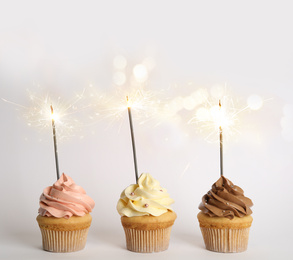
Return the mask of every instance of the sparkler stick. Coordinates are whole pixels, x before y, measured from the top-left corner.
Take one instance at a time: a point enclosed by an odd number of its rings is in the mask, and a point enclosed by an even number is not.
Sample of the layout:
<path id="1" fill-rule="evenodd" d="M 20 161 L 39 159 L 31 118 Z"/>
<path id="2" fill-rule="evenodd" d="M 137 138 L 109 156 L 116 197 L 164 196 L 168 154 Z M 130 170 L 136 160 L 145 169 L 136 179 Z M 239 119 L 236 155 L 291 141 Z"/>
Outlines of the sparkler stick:
<path id="1" fill-rule="evenodd" d="M 128 113 L 130 126 L 131 136 L 133 152 L 134 166 L 135 170 L 136 184 L 138 181 L 138 176 L 137 163 L 136 152 L 135 143 L 133 127 L 131 111 L 131 105 L 130 107 L 128 96 L 125 98 L 127 99 L 128 107 Z"/>
<path id="2" fill-rule="evenodd" d="M 55 162 L 56 166 L 57 180 L 58 180 L 60 176 L 59 175 L 59 170 L 58 155 L 57 146 L 56 133 L 55 124 L 54 113 L 52 105 L 50 106 L 51 108 L 51 112 L 52 122 L 53 136 L 54 146 Z"/>
<path id="3" fill-rule="evenodd" d="M 219 133 L 220 149 L 220 175 L 223 176 L 223 132 L 221 124 L 220 123 L 219 129 Z M 219 110 L 221 110 L 221 100 L 219 100 Z"/>

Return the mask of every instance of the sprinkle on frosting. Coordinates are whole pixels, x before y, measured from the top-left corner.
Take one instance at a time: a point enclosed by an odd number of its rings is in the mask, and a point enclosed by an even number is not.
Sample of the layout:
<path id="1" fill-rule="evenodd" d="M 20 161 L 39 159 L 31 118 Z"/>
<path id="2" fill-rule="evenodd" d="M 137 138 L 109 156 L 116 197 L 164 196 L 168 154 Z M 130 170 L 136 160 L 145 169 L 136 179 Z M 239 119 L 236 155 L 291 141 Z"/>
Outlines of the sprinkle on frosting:
<path id="1" fill-rule="evenodd" d="M 168 211 L 172 211 L 171 204 L 174 203 L 174 200 L 170 198 L 168 193 L 166 189 L 160 187 L 160 183 L 149 174 L 147 173 L 142 173 L 138 180 L 138 184 L 134 184 L 129 186 L 122 192 L 119 200 L 117 204 L 117 210 L 120 215 L 129 217 L 138 216 L 150 215 L 155 216 L 160 216 Z"/>
<path id="2" fill-rule="evenodd" d="M 241 217 L 252 214 L 250 207 L 254 206 L 253 205 L 252 201 L 248 198 L 244 196 L 243 190 L 239 187 L 235 185 L 229 180 L 223 176 L 221 176 L 216 183 L 213 184 L 212 189 L 203 196 L 201 204 L 199 205 L 199 209 L 204 213 L 212 217 L 225 217 L 231 219 L 235 218 L 233 216 Z"/>
<path id="3" fill-rule="evenodd" d="M 74 215 L 75 216 L 82 216 L 92 211 L 96 203 L 89 197 L 81 186 L 76 185 L 72 179 L 67 175 L 63 173 L 61 177 L 51 186 L 45 188 L 40 198 L 40 202 L 39 215 L 44 216 L 61 218 L 65 218 L 67 219 Z"/>

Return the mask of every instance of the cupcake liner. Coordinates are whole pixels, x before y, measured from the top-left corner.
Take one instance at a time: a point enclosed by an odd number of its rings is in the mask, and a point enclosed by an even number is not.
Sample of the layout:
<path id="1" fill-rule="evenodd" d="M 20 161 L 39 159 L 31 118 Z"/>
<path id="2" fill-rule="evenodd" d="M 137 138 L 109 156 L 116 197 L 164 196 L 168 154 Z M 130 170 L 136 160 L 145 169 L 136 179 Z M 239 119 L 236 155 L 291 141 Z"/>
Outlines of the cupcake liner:
<path id="1" fill-rule="evenodd" d="M 54 252 L 72 252 L 80 250 L 84 248 L 86 243 L 88 233 L 91 223 L 92 218 L 90 214 L 87 214 L 82 217 L 74 216 L 68 219 L 51 217 L 37 216 L 37 221 L 39 225 L 42 237 L 42 241 L 43 249 L 47 251 Z"/>
<path id="2" fill-rule="evenodd" d="M 247 249 L 249 234 L 250 227 L 246 228 L 236 229 L 231 229 L 227 228 L 225 229 L 200 227 L 202 233 L 206 248 L 211 251 L 221 252 L 223 253 L 242 252 Z"/>
<path id="3" fill-rule="evenodd" d="M 146 253 L 157 252 L 163 251 L 168 249 L 170 237 L 172 226 L 162 229 L 148 230 L 144 230 L 134 229 L 124 227 L 125 232 L 127 249 L 134 252 Z"/>
<path id="4" fill-rule="evenodd" d="M 86 243 L 87 236 L 89 229 L 89 228 L 79 230 L 67 231 L 60 231 L 56 230 L 44 229 L 40 228 L 42 236 L 42 241 L 43 249 L 47 251 L 54 252 L 71 252 L 78 251 L 84 248 Z"/>

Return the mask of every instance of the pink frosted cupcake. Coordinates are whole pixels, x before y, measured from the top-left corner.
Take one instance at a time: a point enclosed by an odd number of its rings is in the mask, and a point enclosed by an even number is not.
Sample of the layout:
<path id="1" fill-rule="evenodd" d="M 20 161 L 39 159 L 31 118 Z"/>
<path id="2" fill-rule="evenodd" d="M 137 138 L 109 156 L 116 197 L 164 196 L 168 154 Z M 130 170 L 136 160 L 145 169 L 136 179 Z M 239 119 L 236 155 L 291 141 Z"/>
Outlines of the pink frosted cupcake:
<path id="1" fill-rule="evenodd" d="M 92 216 L 89 214 L 95 205 L 94 201 L 87 195 L 83 188 L 75 184 L 71 178 L 63 173 L 59 180 L 58 180 L 51 186 L 45 188 L 40 198 L 40 203 L 39 214 L 37 219 L 41 232 L 43 249 L 47 251 L 56 252 L 71 252 L 80 250 L 85 247 L 88 231 L 91 224 Z"/>

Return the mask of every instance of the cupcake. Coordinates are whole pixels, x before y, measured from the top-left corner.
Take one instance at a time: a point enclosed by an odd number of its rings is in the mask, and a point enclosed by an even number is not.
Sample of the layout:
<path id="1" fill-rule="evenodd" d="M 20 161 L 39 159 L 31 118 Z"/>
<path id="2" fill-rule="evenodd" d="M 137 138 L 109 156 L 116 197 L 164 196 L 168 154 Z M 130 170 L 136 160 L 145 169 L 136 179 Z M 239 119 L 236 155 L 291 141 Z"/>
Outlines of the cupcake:
<path id="1" fill-rule="evenodd" d="M 245 197 L 242 189 L 223 176 L 221 176 L 213 185 L 211 190 L 203 196 L 202 201 L 199 206 L 201 212 L 197 215 L 203 237 L 205 243 L 206 249 L 213 251 L 226 253 L 231 252 L 241 252 L 247 249 L 248 240 L 250 227 L 253 220 L 251 216 L 252 212 L 250 208 L 253 204 L 249 198 Z"/>
<path id="2" fill-rule="evenodd" d="M 117 210 L 121 217 L 121 222 L 125 232 L 127 249 L 134 252 L 147 253 L 164 251 L 168 248 L 172 226 L 177 216 L 170 206 L 175 201 L 169 197 L 167 190 L 161 187 L 159 182 L 156 180 L 148 173 L 143 173 L 139 178 L 137 184 L 130 185 L 123 191 L 117 204 Z"/>
<path id="3" fill-rule="evenodd" d="M 45 188 L 40 198 L 40 202 L 39 215 L 36 217 L 41 231 L 43 249 L 47 251 L 56 252 L 71 252 L 80 250 L 85 247 L 88 232 L 92 219 L 90 213 L 95 205 L 95 202 L 87 195 L 83 188 L 75 184 L 71 178 L 63 173 L 61 177 L 51 186 Z"/>

